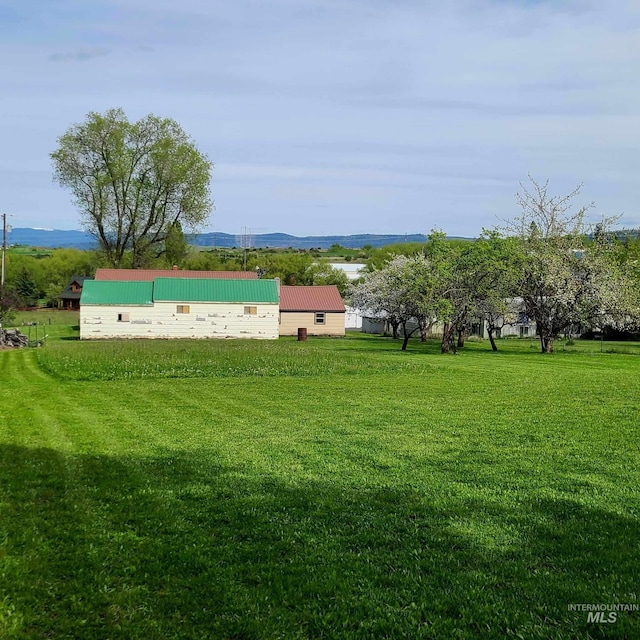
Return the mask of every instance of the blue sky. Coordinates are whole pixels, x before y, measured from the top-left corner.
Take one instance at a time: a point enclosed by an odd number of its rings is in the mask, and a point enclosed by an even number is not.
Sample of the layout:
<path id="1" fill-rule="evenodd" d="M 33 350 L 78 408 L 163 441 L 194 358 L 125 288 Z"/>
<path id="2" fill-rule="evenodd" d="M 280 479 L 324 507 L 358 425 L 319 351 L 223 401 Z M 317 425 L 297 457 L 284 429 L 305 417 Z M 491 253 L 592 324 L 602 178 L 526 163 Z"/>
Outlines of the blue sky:
<path id="1" fill-rule="evenodd" d="M 584 1 L 432 0 L 180 0 L 53 0 L 12 3 L 0 0 L 1 108 L 0 206 L 15 227 L 79 228 L 79 218 L 68 194 L 53 183 L 49 156 L 62 132 L 91 112 L 122 106 L 131 120 L 151 113 L 176 119 L 215 164 L 211 188 L 216 208 L 206 229 L 237 233 L 246 225 L 253 233 L 284 232 L 300 235 L 346 233 L 426 233 L 435 227 L 449 234 L 472 236 L 518 214 L 514 196 L 529 174 L 542 181 L 549 179 L 551 192 L 563 194 L 584 182 L 578 204 L 596 202 L 588 216 L 620 215 L 619 226 L 640 226 L 640 3 L 635 0 Z"/>

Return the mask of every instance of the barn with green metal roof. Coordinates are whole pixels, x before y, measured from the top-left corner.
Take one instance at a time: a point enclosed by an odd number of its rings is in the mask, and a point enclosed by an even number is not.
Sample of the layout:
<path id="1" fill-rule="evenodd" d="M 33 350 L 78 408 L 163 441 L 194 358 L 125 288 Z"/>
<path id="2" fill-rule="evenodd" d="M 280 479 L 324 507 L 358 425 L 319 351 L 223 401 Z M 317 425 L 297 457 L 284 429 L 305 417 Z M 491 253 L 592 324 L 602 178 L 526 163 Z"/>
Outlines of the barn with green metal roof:
<path id="1" fill-rule="evenodd" d="M 145 282 L 85 280 L 80 303 L 80 339 L 142 338 L 246 338 L 277 339 L 279 332 L 279 300 L 278 287 L 275 280 L 251 280 L 171 278 L 158 278 Z"/>

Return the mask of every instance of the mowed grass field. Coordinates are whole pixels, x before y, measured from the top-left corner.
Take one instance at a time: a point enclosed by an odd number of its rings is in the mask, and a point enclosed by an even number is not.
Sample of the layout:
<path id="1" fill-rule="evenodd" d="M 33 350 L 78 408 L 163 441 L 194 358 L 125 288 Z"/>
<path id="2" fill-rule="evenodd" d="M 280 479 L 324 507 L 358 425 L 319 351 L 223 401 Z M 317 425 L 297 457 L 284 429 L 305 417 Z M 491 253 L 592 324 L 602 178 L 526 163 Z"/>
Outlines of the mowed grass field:
<path id="1" fill-rule="evenodd" d="M 640 638 L 640 613 L 619 612 L 615 623 L 588 623 L 586 612 L 569 611 L 569 604 L 638 604 L 640 565 L 640 359 L 636 345 L 620 345 L 621 353 L 608 353 L 597 343 L 579 343 L 551 355 L 538 355 L 536 343 L 502 341 L 495 355 L 484 343 L 469 343 L 458 356 L 440 356 L 437 344 L 412 342 L 406 354 L 390 339 L 356 335 L 344 339 L 190 342 L 186 341 L 78 342 L 72 330 L 61 330 L 42 348 L 0 353 L 0 638 L 245 639 L 298 638 Z"/>

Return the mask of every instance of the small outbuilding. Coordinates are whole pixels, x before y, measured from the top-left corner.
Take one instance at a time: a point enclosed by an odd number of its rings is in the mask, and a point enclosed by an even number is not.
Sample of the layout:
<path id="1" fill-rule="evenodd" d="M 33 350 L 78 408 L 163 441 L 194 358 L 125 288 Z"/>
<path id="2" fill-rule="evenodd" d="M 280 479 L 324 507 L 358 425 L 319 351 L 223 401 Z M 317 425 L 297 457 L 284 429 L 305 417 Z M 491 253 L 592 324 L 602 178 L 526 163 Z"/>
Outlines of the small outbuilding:
<path id="1" fill-rule="evenodd" d="M 176 278 L 172 277 L 141 281 L 86 280 L 82 292 L 80 311 L 80 339 L 139 338 L 245 338 L 278 339 L 278 291 L 276 280 L 239 279 Z"/>
<path id="2" fill-rule="evenodd" d="M 84 282 L 86 278 L 85 276 L 76 276 L 78 275 L 72 277 L 60 296 L 60 305 L 62 309 L 76 311 L 80 309 L 80 300 Z"/>
<path id="3" fill-rule="evenodd" d="M 305 328 L 309 336 L 345 336 L 345 307 L 338 289 L 335 285 L 319 285 L 315 286 L 280 286 L 280 336 L 286 336 L 297 335 L 300 328 Z"/>

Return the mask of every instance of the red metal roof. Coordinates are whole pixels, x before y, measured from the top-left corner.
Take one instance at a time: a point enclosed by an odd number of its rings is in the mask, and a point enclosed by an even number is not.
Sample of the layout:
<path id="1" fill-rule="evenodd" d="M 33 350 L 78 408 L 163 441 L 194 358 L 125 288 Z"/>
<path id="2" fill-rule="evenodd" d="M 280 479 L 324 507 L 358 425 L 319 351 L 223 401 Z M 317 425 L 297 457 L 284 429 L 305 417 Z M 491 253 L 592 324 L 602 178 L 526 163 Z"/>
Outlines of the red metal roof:
<path id="1" fill-rule="evenodd" d="M 246 271 L 208 271 L 164 269 L 114 269 L 100 268 L 96 270 L 95 280 L 106 281 L 152 281 L 156 278 L 160 277 L 222 279 L 257 279 L 257 273 Z"/>
<path id="2" fill-rule="evenodd" d="M 320 285 L 316 286 L 280 286 L 280 311 L 286 311 L 333 312 L 345 312 L 345 307 L 339 292 L 335 285 Z"/>

